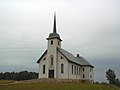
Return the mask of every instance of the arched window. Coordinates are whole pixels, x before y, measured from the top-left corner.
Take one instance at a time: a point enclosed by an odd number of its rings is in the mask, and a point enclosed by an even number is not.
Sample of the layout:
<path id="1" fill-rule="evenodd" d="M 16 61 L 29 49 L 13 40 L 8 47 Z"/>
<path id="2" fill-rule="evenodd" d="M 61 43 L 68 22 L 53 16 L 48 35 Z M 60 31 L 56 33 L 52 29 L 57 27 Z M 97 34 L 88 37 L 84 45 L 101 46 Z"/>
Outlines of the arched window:
<path id="1" fill-rule="evenodd" d="M 61 73 L 64 73 L 64 64 L 61 64 Z"/>
<path id="2" fill-rule="evenodd" d="M 46 60 L 46 58 L 42 59 L 45 60 Z"/>
<path id="3" fill-rule="evenodd" d="M 53 65 L 53 56 L 51 56 L 51 65 Z"/>
<path id="4" fill-rule="evenodd" d="M 53 40 L 51 40 L 51 45 L 53 45 Z"/>
<path id="5" fill-rule="evenodd" d="M 85 78 L 85 74 L 83 74 L 83 78 Z"/>
<path id="6" fill-rule="evenodd" d="M 45 65 L 43 65 L 43 74 L 45 74 Z"/>
<path id="7" fill-rule="evenodd" d="M 85 68 L 83 68 L 83 71 L 85 71 Z"/>
<path id="8" fill-rule="evenodd" d="M 61 59 L 65 59 L 62 57 L 61 55 Z"/>

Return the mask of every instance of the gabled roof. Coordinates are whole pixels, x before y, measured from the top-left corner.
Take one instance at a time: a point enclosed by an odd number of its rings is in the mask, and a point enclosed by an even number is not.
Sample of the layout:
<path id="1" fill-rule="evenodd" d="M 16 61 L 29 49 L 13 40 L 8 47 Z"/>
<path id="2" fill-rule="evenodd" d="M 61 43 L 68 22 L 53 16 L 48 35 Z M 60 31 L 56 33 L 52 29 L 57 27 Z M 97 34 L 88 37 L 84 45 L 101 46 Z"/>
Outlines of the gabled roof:
<path id="1" fill-rule="evenodd" d="M 61 48 L 57 48 L 60 53 L 67 58 L 68 61 L 78 64 L 82 66 L 86 66 L 95 67 L 93 66 L 86 60 L 82 57 L 75 57 L 74 55 L 67 51 Z M 47 52 L 47 49 L 42 55 L 37 62 L 38 64 L 40 61 Z"/>
<path id="2" fill-rule="evenodd" d="M 47 49 L 42 55 L 37 62 L 38 64 L 40 61 L 47 52 Z"/>
<path id="3" fill-rule="evenodd" d="M 87 61 L 82 57 L 76 57 L 72 54 L 65 50 L 61 48 L 58 48 L 58 51 L 65 56 L 68 60 L 68 61 L 78 64 L 82 66 L 88 66 L 95 67 L 93 66 Z"/>

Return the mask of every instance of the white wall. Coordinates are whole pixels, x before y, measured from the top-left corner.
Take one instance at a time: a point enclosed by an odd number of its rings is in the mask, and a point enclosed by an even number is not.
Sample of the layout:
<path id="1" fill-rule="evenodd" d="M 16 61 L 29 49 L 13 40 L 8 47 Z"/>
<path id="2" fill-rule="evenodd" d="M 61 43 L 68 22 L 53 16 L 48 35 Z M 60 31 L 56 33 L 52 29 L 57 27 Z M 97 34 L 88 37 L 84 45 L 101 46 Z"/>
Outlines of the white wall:
<path id="1" fill-rule="evenodd" d="M 82 72 L 82 76 L 81 79 L 84 80 L 93 80 L 94 76 L 93 75 L 93 68 L 89 66 L 83 66 L 81 72 Z M 83 73 L 85 76 L 85 78 L 83 78 Z M 86 71 L 83 71 L 83 67 L 85 70 Z M 92 77 L 91 78 L 91 76 L 92 76 Z"/>
<path id="2" fill-rule="evenodd" d="M 69 79 L 73 79 L 77 80 L 81 79 L 81 71 L 79 74 L 79 67 L 81 70 L 81 66 L 76 64 L 72 63 L 69 62 Z M 72 64 L 73 66 L 73 75 L 72 72 Z M 76 75 L 75 72 L 75 65 L 76 67 Z M 78 68 L 78 75 L 77 72 L 77 66 Z"/>
<path id="3" fill-rule="evenodd" d="M 64 79 L 68 79 L 68 71 L 69 73 L 68 66 L 68 61 L 59 51 L 58 54 L 58 78 Z M 64 73 L 61 73 L 61 64 L 64 64 Z M 61 55 L 63 58 L 64 59 L 61 59 Z"/>
<path id="4" fill-rule="evenodd" d="M 47 78 L 47 64 L 46 61 L 48 60 L 42 60 L 47 57 L 46 56 L 46 55 L 40 60 L 39 65 L 39 78 Z M 45 74 L 43 74 L 43 65 L 45 65 Z"/>

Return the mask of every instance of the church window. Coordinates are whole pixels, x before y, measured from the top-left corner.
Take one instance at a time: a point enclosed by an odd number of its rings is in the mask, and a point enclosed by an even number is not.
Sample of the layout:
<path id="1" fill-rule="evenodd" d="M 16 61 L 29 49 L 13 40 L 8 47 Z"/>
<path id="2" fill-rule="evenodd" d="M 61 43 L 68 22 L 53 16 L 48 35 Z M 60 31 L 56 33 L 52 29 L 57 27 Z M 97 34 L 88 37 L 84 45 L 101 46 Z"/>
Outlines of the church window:
<path id="1" fill-rule="evenodd" d="M 76 74 L 76 66 L 74 66 L 74 74 Z"/>
<path id="2" fill-rule="evenodd" d="M 43 65 L 43 74 L 45 74 L 45 65 Z"/>
<path id="3" fill-rule="evenodd" d="M 61 73 L 64 73 L 64 64 L 61 64 Z"/>
<path id="4" fill-rule="evenodd" d="M 85 78 L 85 74 L 83 74 L 83 78 Z"/>
<path id="5" fill-rule="evenodd" d="M 51 65 L 53 65 L 53 56 L 51 56 Z"/>
<path id="6" fill-rule="evenodd" d="M 77 68 L 77 76 L 78 74 L 78 66 Z"/>
<path id="7" fill-rule="evenodd" d="M 80 67 L 79 69 L 79 76 L 80 74 Z"/>
<path id="8" fill-rule="evenodd" d="M 72 75 L 73 73 L 73 64 L 72 66 Z"/>
<path id="9" fill-rule="evenodd" d="M 61 59 L 65 59 L 62 57 L 61 55 Z"/>
<path id="10" fill-rule="evenodd" d="M 53 45 L 53 40 L 51 40 L 51 45 Z"/>
<path id="11" fill-rule="evenodd" d="M 46 58 L 42 59 L 45 60 L 46 60 Z"/>
<path id="12" fill-rule="evenodd" d="M 83 68 L 83 71 L 85 71 L 85 68 Z"/>

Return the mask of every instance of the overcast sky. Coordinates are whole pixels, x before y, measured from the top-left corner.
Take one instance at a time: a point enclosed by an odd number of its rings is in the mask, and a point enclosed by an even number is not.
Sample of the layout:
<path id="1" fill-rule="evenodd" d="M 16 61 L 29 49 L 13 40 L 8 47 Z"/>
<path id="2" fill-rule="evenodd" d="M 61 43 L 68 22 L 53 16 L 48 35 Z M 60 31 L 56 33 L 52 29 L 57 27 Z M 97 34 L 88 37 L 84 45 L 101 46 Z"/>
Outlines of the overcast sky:
<path id="1" fill-rule="evenodd" d="M 47 41 L 46 39 L 53 29 L 53 19 L 54 11 L 56 11 L 57 17 L 57 31 L 60 35 L 62 39 L 62 48 L 70 52 L 75 55 L 78 53 L 86 59 L 95 66 L 94 70 L 95 74 L 95 80 L 100 82 L 105 81 L 105 71 L 111 67 L 116 73 L 120 80 L 120 0 L 0 0 L 0 72 L 11 71 L 20 71 L 25 70 L 34 71 L 38 71 L 38 65 L 35 63 L 47 47 Z"/>

